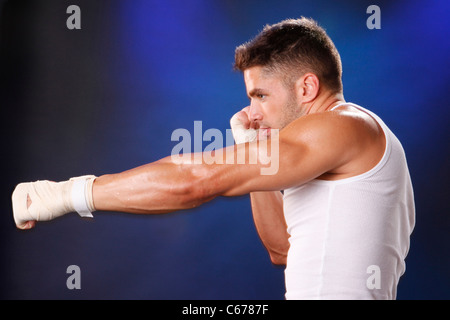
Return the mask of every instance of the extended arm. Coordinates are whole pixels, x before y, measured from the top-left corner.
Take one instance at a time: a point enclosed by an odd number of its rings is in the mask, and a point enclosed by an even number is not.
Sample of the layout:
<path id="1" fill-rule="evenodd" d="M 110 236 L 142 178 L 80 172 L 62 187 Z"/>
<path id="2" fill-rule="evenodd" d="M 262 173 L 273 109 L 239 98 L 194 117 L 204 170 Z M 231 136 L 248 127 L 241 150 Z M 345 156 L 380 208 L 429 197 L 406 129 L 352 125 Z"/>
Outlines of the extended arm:
<path id="1" fill-rule="evenodd" d="M 268 166 L 257 161 L 253 163 L 249 159 L 258 159 L 259 148 L 257 144 L 241 144 L 210 153 L 183 155 L 181 160 L 177 157 L 167 157 L 155 162 L 120 173 L 102 176 L 95 179 L 91 175 L 87 178 L 80 177 L 61 182 L 41 181 L 19 184 L 13 192 L 12 199 L 14 217 L 17 227 L 21 229 L 28 229 L 34 227 L 34 221 L 45 221 L 54 219 L 67 213 L 76 211 L 83 216 L 89 216 L 91 211 L 98 210 L 118 211 L 133 213 L 163 213 L 177 210 L 193 208 L 220 195 L 231 196 L 246 194 L 252 186 L 250 177 L 259 175 L 262 169 Z M 200 154 L 200 161 L 196 160 Z"/>

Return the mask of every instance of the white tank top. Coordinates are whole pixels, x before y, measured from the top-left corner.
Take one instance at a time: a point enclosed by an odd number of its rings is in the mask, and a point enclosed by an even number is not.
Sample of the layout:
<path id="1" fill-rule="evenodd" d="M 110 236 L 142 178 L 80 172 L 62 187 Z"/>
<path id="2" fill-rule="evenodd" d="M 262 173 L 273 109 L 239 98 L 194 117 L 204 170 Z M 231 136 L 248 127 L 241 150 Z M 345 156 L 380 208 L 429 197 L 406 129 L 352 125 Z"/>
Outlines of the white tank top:
<path id="1" fill-rule="evenodd" d="M 359 106 L 349 103 L 342 103 L 332 109 L 338 108 L 343 105 L 351 105 L 371 115 L 383 129 L 386 140 L 386 147 L 383 157 L 377 165 L 365 173 L 352 177 L 335 181 L 313 180 L 307 183 L 284 190 L 284 212 L 290 238 L 290 245 L 285 273 L 286 285 L 286 299 L 395 299 L 399 279 L 405 270 L 405 258 L 409 249 L 410 238 L 415 222 L 415 209 L 412 185 L 404 152 L 400 142 L 379 117 L 373 113 Z"/>

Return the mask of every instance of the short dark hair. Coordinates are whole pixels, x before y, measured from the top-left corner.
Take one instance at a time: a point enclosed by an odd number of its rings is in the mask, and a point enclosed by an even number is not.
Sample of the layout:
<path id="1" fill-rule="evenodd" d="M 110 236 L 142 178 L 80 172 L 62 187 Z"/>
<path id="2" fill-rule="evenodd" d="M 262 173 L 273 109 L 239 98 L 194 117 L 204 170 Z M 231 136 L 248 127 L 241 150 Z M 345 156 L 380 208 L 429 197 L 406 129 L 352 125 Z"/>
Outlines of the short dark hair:
<path id="1" fill-rule="evenodd" d="M 315 74 L 323 84 L 330 89 L 338 92 L 342 92 L 342 66 L 339 54 L 334 44 L 323 28 L 319 26 L 317 22 L 312 19 L 302 17 L 301 19 L 288 19 L 272 25 L 266 25 L 262 31 L 252 40 L 236 48 L 234 69 L 243 71 L 254 66 L 260 66 L 270 73 L 276 72 L 282 76 L 286 84 L 292 85 L 294 81 L 306 73 L 310 72 Z"/>

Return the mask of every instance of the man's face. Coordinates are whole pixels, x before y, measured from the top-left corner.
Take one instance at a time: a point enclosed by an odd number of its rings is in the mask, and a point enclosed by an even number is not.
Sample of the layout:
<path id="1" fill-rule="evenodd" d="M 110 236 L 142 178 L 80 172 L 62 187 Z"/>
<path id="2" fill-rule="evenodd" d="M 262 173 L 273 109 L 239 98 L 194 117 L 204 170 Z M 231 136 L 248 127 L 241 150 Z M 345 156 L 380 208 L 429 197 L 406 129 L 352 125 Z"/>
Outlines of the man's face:
<path id="1" fill-rule="evenodd" d="M 245 70 L 243 74 L 248 96 L 251 102 L 248 111 L 249 119 L 252 123 L 251 127 L 259 129 L 261 135 L 270 135 L 270 128 L 281 129 L 300 116 L 301 112 L 294 89 L 288 90 L 279 77 L 267 75 L 259 65 Z"/>

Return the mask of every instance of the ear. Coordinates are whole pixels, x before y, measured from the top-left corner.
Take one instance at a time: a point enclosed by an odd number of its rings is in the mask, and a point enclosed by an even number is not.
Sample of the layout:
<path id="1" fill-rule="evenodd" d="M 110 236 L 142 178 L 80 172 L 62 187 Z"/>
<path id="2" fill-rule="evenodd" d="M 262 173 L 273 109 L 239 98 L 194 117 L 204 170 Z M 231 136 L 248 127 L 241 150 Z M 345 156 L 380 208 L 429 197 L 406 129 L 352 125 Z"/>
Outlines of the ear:
<path id="1" fill-rule="evenodd" d="M 315 74 L 311 73 L 307 73 L 299 78 L 296 83 L 296 88 L 298 97 L 300 97 L 303 103 L 307 103 L 313 101 L 317 96 L 319 92 L 320 83 L 318 78 Z"/>

